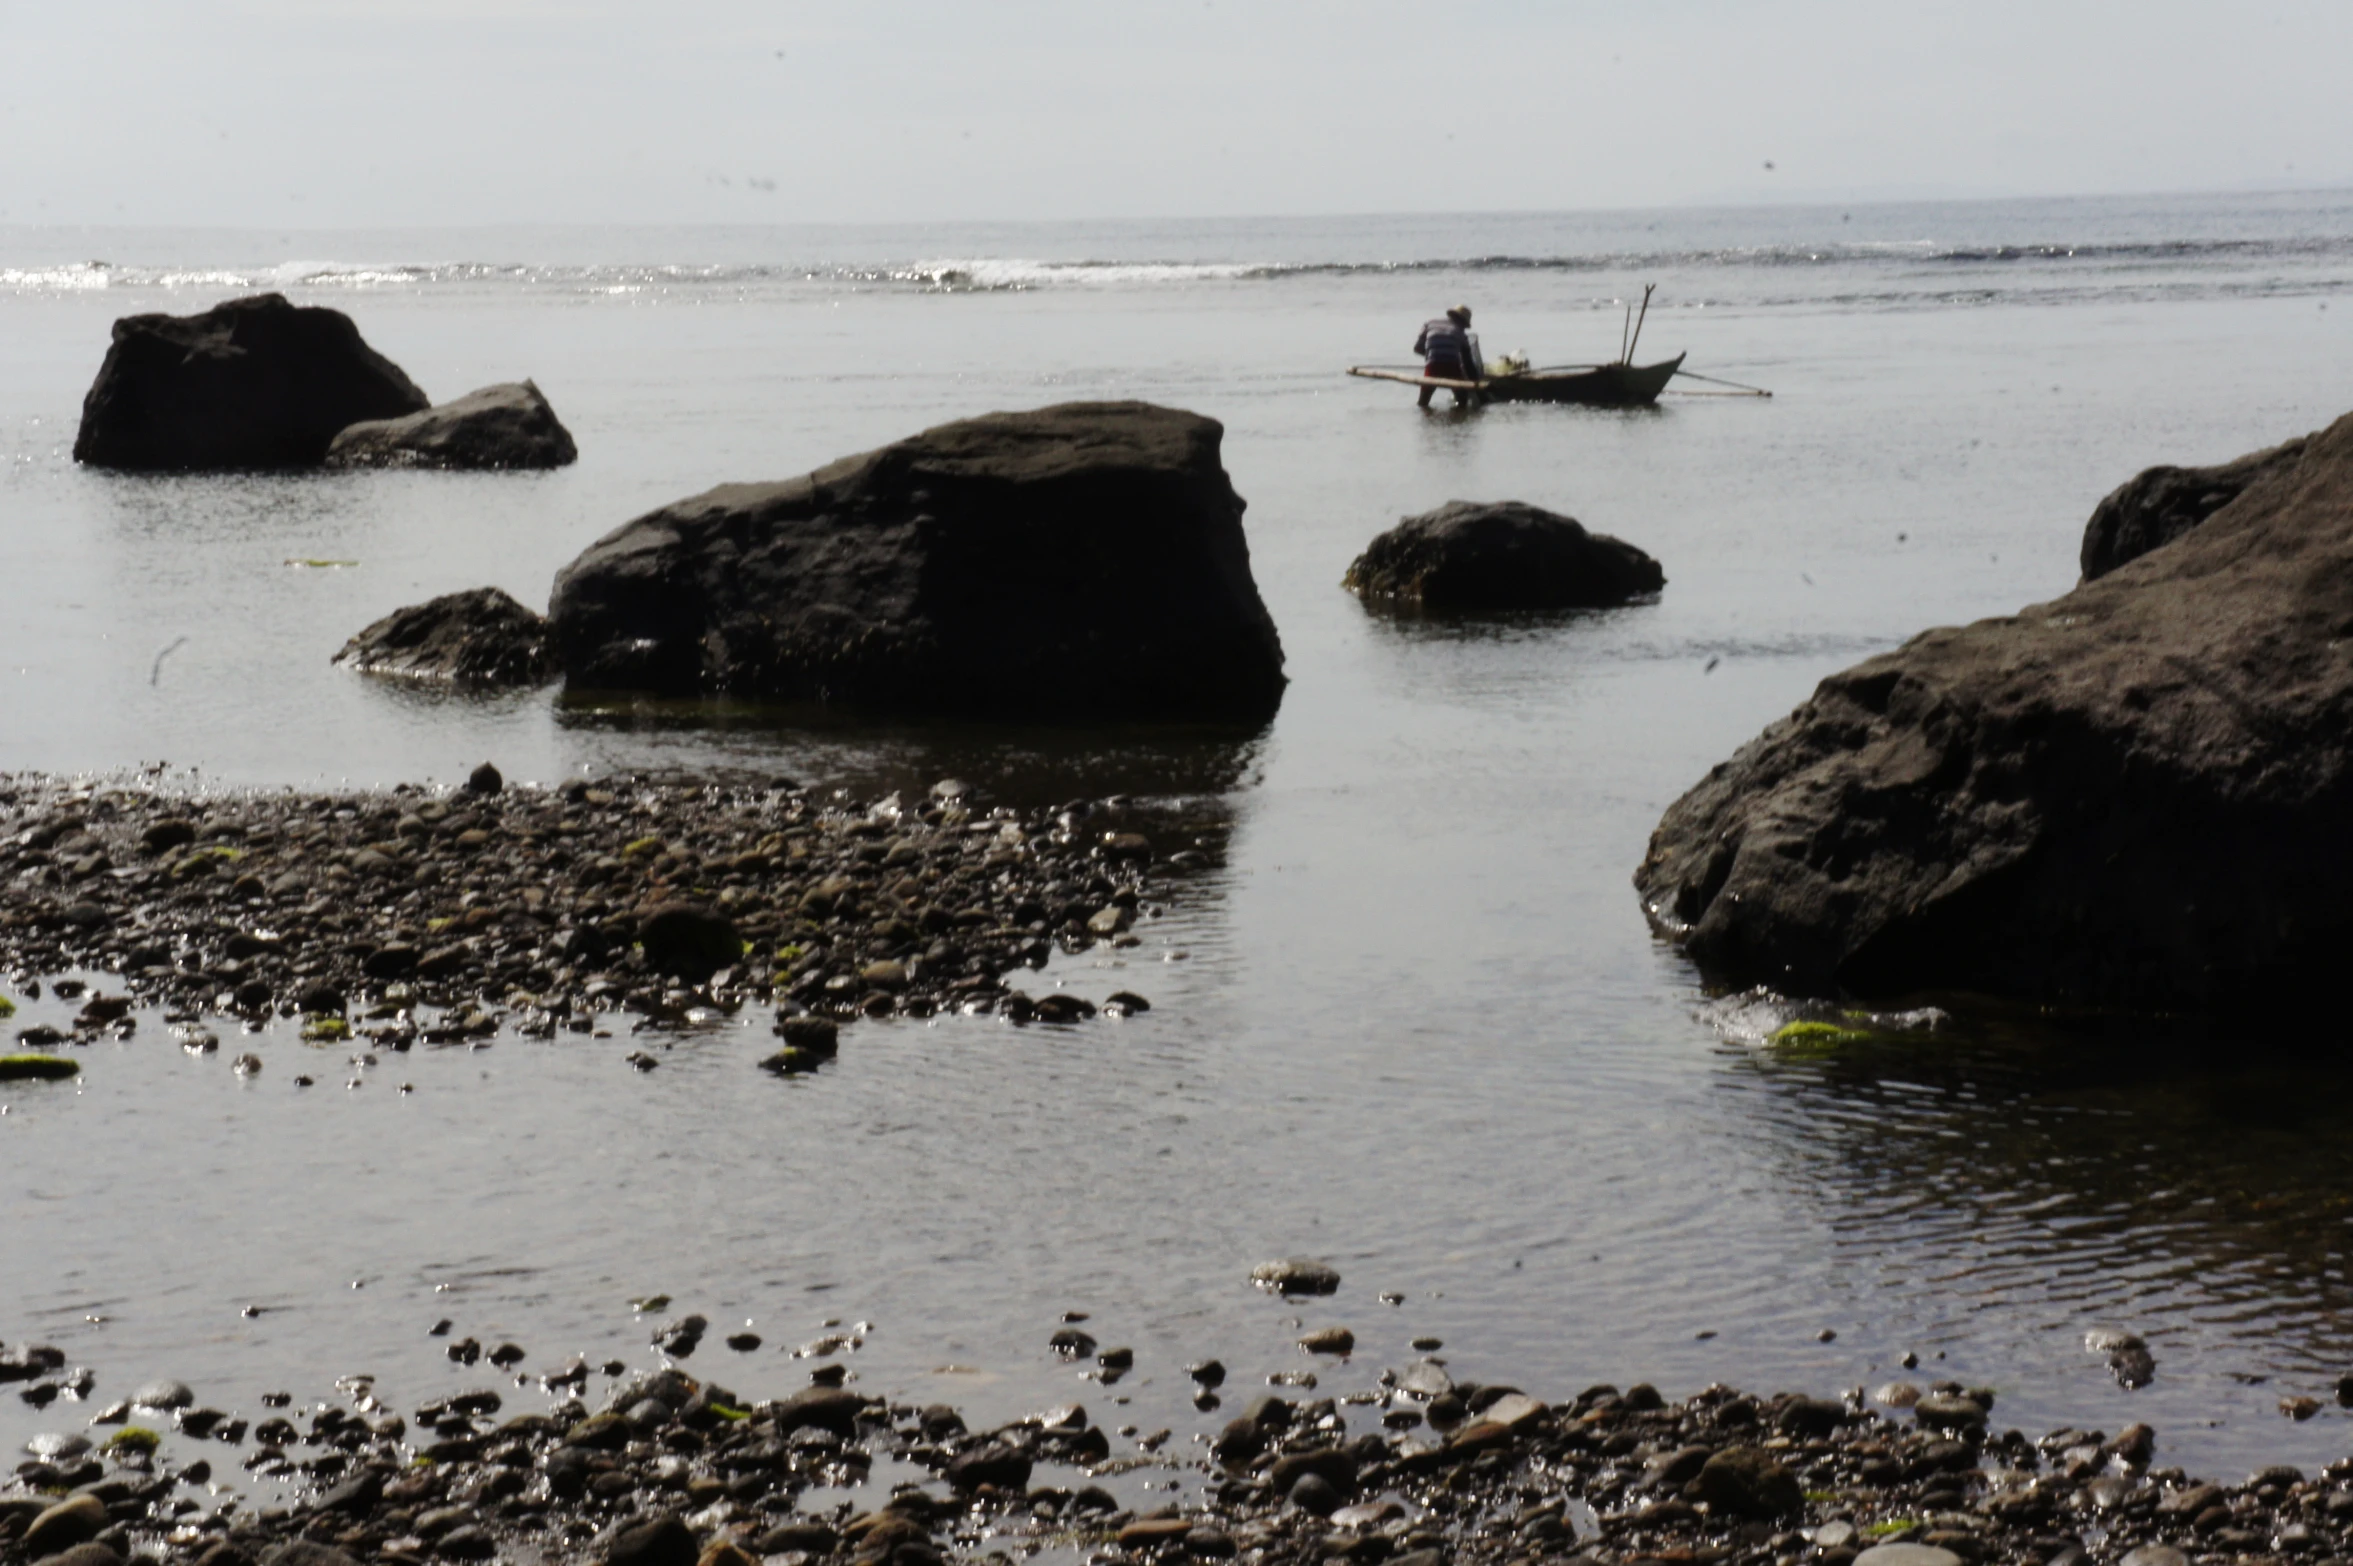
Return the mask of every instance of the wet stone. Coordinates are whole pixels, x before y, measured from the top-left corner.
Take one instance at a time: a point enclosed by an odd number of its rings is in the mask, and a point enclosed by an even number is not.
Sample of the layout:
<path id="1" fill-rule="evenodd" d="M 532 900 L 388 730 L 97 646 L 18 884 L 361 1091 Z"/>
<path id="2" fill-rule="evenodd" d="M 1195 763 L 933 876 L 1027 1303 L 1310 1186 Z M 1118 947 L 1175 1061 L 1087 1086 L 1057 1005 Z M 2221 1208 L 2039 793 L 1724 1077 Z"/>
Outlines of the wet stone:
<path id="1" fill-rule="evenodd" d="M 1252 1270 L 1251 1280 L 1261 1287 L 1280 1294 L 1327 1295 L 1336 1292 L 1342 1280 L 1337 1270 L 1322 1262 L 1304 1259 L 1286 1259 L 1261 1264 Z"/>

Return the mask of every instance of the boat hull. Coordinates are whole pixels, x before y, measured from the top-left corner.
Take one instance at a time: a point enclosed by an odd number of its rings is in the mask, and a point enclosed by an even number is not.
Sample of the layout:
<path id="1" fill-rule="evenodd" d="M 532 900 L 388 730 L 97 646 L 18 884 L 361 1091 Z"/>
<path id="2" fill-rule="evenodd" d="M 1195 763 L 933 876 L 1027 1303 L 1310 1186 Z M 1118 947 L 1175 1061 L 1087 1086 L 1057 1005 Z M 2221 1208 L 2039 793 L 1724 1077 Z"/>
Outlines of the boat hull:
<path id="1" fill-rule="evenodd" d="M 1683 354 L 1671 360 L 1647 366 L 1617 364 L 1600 366 L 1590 370 L 1564 373 L 1538 373 L 1493 377 L 1481 383 L 1478 395 L 1487 402 L 1534 402 L 1613 406 L 1634 406 L 1654 404 L 1683 362 Z"/>

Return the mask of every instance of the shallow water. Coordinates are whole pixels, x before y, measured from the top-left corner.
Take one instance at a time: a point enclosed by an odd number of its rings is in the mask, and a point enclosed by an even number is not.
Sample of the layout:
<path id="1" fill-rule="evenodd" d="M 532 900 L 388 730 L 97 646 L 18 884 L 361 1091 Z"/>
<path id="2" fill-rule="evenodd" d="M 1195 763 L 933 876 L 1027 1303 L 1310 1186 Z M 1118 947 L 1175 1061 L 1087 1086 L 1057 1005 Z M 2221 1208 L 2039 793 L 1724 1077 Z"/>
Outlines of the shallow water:
<path id="1" fill-rule="evenodd" d="M 1270 1371 L 1313 1368 L 1338 1393 L 1437 1334 L 1457 1375 L 1561 1395 L 1598 1380 L 1838 1389 L 1920 1372 L 1999 1388 L 1998 1424 L 2157 1425 L 2162 1461 L 2215 1470 L 2343 1456 L 2345 1414 L 2292 1425 L 2273 1406 L 2353 1368 L 2343 1291 L 2353 1170 L 2332 1132 L 2353 1077 L 2127 1031 L 2082 1043 L 1984 1018 L 1841 1062 L 1779 1060 L 1753 1047 L 1644 925 L 1627 879 L 1663 806 L 1826 674 L 1929 625 L 2006 612 L 2071 586 L 2081 521 L 2102 493 L 2150 461 L 2213 461 L 2320 425 L 2345 408 L 2353 205 L 2331 197 L 1573 218 L 921 232 L 372 235 L 0 234 L 0 528 L 9 561 L 0 769 L 69 773 L 164 761 L 175 789 L 453 782 L 487 756 L 514 778 L 718 766 L 873 792 L 955 773 L 1010 798 L 1216 794 L 1234 819 L 1229 854 L 1113 973 L 1074 958 L 1052 972 L 1082 993 L 1142 989 L 1150 1014 L 1065 1030 L 956 1018 L 859 1025 L 826 1073 L 782 1084 L 755 1073 L 766 1016 L 670 1040 L 655 1073 L 621 1064 L 641 1038 L 416 1051 L 355 1072 L 279 1030 L 192 1059 L 157 1028 L 88 1050 L 79 1086 L 5 1089 L 0 1339 L 51 1339 L 100 1371 L 98 1401 L 168 1373 L 225 1406 L 370 1370 L 397 1405 L 488 1378 L 447 1364 L 426 1326 L 524 1343 L 538 1371 L 579 1350 L 650 1362 L 632 1298 L 655 1292 L 769 1342 L 743 1358 L 710 1341 L 693 1366 L 754 1397 L 797 1386 L 821 1321 L 874 1323 L 853 1361 L 864 1387 L 1006 1415 L 1078 1395 L 1105 1423 L 1202 1430 L 1179 1366 L 1221 1355 L 1237 1401 Z M 799 727 L 764 715 L 431 698 L 350 678 L 327 661 L 346 635 L 400 603 L 490 581 L 538 604 L 556 567 L 629 515 L 723 480 L 777 477 L 966 412 L 1090 396 L 1146 396 L 1217 416 L 1293 684 L 1271 729 L 1247 740 Z M 78 471 L 64 453 L 112 317 L 266 285 L 341 307 L 435 396 L 530 373 L 577 434 L 583 461 L 559 474 L 131 478 Z M 1369 616 L 1335 583 L 1372 532 L 1449 497 L 1546 503 L 1650 549 L 1670 578 L 1656 605 L 1469 626 Z M 1421 317 L 1468 297 L 1491 352 L 1529 346 L 1543 362 L 1610 355 L 1622 297 L 1661 280 L 1643 348 L 1779 394 L 1621 414 L 1527 407 L 1421 418 L 1402 390 L 1341 379 L 1345 364 L 1397 361 Z M 1347 1278 L 1335 1300 L 1287 1306 L 1247 1287 L 1250 1265 L 1286 1253 L 1327 1257 Z M 1115 1389 L 1079 1383 L 1045 1341 L 1066 1309 L 1139 1364 Z M 2158 1379 L 2127 1394 L 2081 1340 L 2102 1325 L 2147 1336 Z M 1355 1328 L 1356 1360 L 1309 1367 L 1294 1321 Z M 0 1400 L 0 1441 L 87 1417 Z M 63 264 L 106 254 L 107 287 Z"/>

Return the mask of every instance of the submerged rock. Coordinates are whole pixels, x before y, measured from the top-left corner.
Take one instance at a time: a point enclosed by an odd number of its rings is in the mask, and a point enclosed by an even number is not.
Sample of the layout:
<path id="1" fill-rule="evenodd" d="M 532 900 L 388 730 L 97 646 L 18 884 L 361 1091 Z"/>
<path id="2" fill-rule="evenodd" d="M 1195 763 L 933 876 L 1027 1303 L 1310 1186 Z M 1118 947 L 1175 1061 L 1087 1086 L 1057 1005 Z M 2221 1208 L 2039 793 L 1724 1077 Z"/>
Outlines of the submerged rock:
<path id="1" fill-rule="evenodd" d="M 393 612 L 354 635 L 332 659 L 368 674 L 443 682 L 478 689 L 536 686 L 555 674 L 548 648 L 546 621 L 498 588 L 489 587 L 447 594 Z"/>
<path id="2" fill-rule="evenodd" d="M 1223 428 L 1208 418 L 1138 402 L 1065 405 L 951 423 L 784 483 L 727 485 L 640 518 L 608 534 L 557 575 L 549 615 L 558 658 L 569 686 L 815 702 L 870 710 L 1071 720 L 1160 719 L 1266 720 L 1277 708 L 1284 683 L 1280 642 L 1252 579 L 1238 498 L 1218 460 Z"/>
<path id="3" fill-rule="evenodd" d="M 137 315 L 116 321 L 109 350 L 85 401 L 73 457 L 94 466 L 144 470 L 202 470 L 302 467 L 318 464 L 337 433 L 355 421 L 399 417 L 428 407 L 428 399 L 395 364 L 365 344 L 351 318 L 330 308 L 298 307 L 275 293 L 228 301 L 193 316 Z"/>
<path id="4" fill-rule="evenodd" d="M 1945 987 L 2041 1000 L 2153 1009 L 2292 1008 L 2332 980 L 2353 926 L 2353 670 L 2353 418 L 2345 418 L 2172 545 L 2019 615 L 1931 633 L 1823 682 L 1810 700 L 1716 769 L 1665 813 L 1635 879 L 1652 920 L 1720 981 L 1875 995 Z"/>
<path id="5" fill-rule="evenodd" d="M 369 420 L 351 424 L 335 435 L 324 458 L 330 468 L 407 467 L 453 470 L 545 469 L 567 465 L 577 460 L 576 444 L 534 381 L 484 387 L 455 400 L 397 418 Z"/>
<path id="6" fill-rule="evenodd" d="M 2081 579 L 2091 581 L 2191 531 L 2262 479 L 2294 469 L 2309 438 L 2301 437 L 2212 467 L 2191 468 L 2163 465 L 2146 469 L 2101 500 L 2087 523 L 2080 550 Z"/>
<path id="7" fill-rule="evenodd" d="M 1486 504 L 1457 501 L 1403 521 L 1375 538 L 1347 570 L 1342 585 L 1370 601 L 1386 601 L 1436 611 L 1581 608 L 1614 606 L 1662 590 L 1665 579 L 1657 560 L 1615 537 L 1593 534 L 1574 519 L 1517 501 Z"/>

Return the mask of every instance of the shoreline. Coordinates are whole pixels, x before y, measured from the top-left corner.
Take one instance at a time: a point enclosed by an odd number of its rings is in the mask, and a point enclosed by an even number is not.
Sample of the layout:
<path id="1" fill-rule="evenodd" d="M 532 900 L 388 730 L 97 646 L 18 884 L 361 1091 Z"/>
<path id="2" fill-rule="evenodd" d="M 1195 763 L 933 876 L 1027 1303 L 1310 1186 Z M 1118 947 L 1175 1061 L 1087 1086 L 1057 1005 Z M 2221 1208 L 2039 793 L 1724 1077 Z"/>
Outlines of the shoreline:
<path id="1" fill-rule="evenodd" d="M 954 1408 L 867 1397 L 829 1357 L 795 1395 L 753 1403 L 684 1369 L 706 1326 L 690 1315 L 657 1328 L 662 1368 L 632 1375 L 621 1361 L 511 1376 L 520 1347 L 451 1344 L 454 1363 L 486 1358 L 484 1386 L 396 1408 L 356 1376 L 322 1399 L 267 1393 L 249 1420 L 203 1404 L 185 1384 L 161 1380 L 98 1412 L 85 1433 L 36 1437 L 0 1495 L 0 1560 L 101 1566 L 130 1557 L 223 1566 L 345 1566 L 346 1561 L 599 1560 L 619 1566 L 741 1566 L 753 1561 L 904 1566 L 1058 1555 L 1100 1561 L 1542 1562 L 1695 1566 L 2059 1566 L 2336 1558 L 2353 1545 L 2353 1458 L 2311 1475 L 2279 1465 L 2228 1485 L 2160 1465 L 2154 1430 L 2001 1430 L 1991 1392 L 1935 1382 L 1902 1414 L 1787 1391 L 1760 1398 L 1719 1384 L 1672 1403 L 1648 1385 L 1591 1387 L 1549 1403 L 1516 1387 L 1454 1382 L 1433 1350 L 1340 1397 L 1244 1395 L 1215 1360 L 1187 1367 L 1201 1419 L 1192 1431 L 1107 1429 L 1077 1403 L 976 1430 Z M 1107 1394 L 1134 1359 L 1067 1327 L 1054 1340 L 1066 1361 L 1096 1361 Z M 0 1355 L 0 1373 L 50 1386 L 71 1375 L 57 1351 L 18 1345 Z M 231 1467 L 280 1486 L 273 1505 L 247 1506 Z M 545 1392 L 547 1411 L 517 1412 L 498 1380 Z"/>

